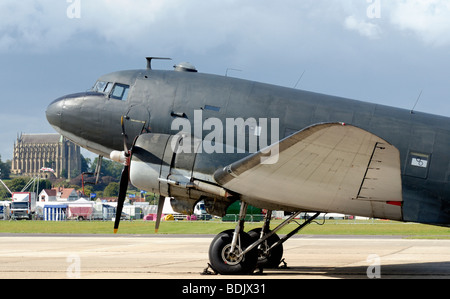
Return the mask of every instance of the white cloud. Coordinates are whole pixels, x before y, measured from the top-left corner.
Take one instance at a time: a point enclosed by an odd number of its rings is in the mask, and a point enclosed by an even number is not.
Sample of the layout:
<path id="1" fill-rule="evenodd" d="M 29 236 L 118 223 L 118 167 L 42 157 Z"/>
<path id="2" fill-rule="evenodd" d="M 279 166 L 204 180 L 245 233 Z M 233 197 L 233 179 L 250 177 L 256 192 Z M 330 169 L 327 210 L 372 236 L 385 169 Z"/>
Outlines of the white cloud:
<path id="1" fill-rule="evenodd" d="M 370 0 L 345 5 L 341 4 L 347 16 L 344 22 L 344 28 L 357 32 L 362 36 L 370 38 L 381 38 L 395 31 L 405 34 L 406 38 L 410 32 L 426 45 L 441 46 L 446 46 L 450 45 L 450 1 L 446 0 L 398 0 L 394 1 L 382 0 Z M 376 4 L 376 11 L 373 10 Z"/>
<path id="2" fill-rule="evenodd" d="M 75 35 L 78 43 L 96 38 L 94 42 L 98 45 L 105 42 L 126 52 L 133 50 L 153 47 L 166 51 L 176 47 L 198 52 L 221 47 L 253 47 L 254 44 L 266 47 L 274 47 L 277 40 L 288 40 L 296 42 L 296 38 L 306 32 L 315 35 L 312 31 L 320 32 L 320 27 L 340 19 L 343 5 L 331 1 L 320 2 L 309 0 L 302 1 L 286 0 L 282 3 L 265 0 L 240 1 L 236 0 L 80 0 L 80 19 L 67 17 L 67 10 L 72 4 L 66 1 L 32 0 L 23 1 L 9 0 L 2 0 L 0 4 L 0 50 L 7 51 L 21 50 L 47 52 L 72 41 Z"/>
<path id="3" fill-rule="evenodd" d="M 145 48 L 147 52 L 160 50 L 169 53 L 174 47 L 181 47 L 185 50 L 206 51 L 220 47 L 252 47 L 252 44 L 270 46 L 268 41 L 289 40 L 285 37 L 292 37 L 289 46 L 295 47 L 296 38 L 308 38 L 317 36 L 317 32 L 325 30 L 333 31 L 339 23 L 348 30 L 356 32 L 361 36 L 373 39 L 382 37 L 393 29 L 413 32 L 428 44 L 445 45 L 450 43 L 450 0 L 379 0 L 381 12 L 380 19 L 372 20 L 367 13 L 373 2 L 363 1 L 350 2 L 344 1 L 286 0 L 281 3 L 266 0 L 250 1 L 226 0 L 80 0 L 81 19 L 68 19 L 67 10 L 71 4 L 65 0 L 52 1 L 46 0 L 29 0 L 25 1 L 3 0 L 0 3 L 0 51 L 32 50 L 43 53 L 71 42 L 75 36 L 78 42 L 95 43 L 107 43 L 126 52 Z"/>
<path id="4" fill-rule="evenodd" d="M 37 52 L 51 48 L 65 42 L 75 31 L 73 26 L 68 26 L 64 22 L 67 18 L 65 9 L 66 5 L 65 1 L 57 2 L 33 0 L 29 1 L 17 1 L 5 0 L 0 3 L 0 51 L 14 52 L 18 50 L 37 51 Z"/>
<path id="5" fill-rule="evenodd" d="M 119 45 L 135 41 L 131 36 L 138 36 L 146 31 L 152 32 L 150 27 L 155 21 L 163 7 L 168 7 L 174 1 L 168 0 L 147 1 L 141 0 L 132 1 L 128 0 L 79 0 L 81 13 L 79 18 L 71 18 L 69 10 L 73 2 L 62 0 L 57 1 L 41 0 L 18 1 L 12 0 L 1 0 L 0 5 L 0 51 L 13 51 L 22 50 L 38 52 L 46 52 L 62 45 L 69 41 L 76 35 L 81 35 L 76 38 L 85 38 L 93 34 Z"/>
<path id="6" fill-rule="evenodd" d="M 401 30 L 413 32 L 421 39 L 428 44 L 439 46 L 450 44 L 450 1 L 444 0 L 399 0 L 386 2 L 386 6 L 389 8 L 390 14 L 390 22 L 395 26 Z"/>
<path id="7" fill-rule="evenodd" d="M 374 38 L 379 38 L 381 35 L 381 28 L 376 24 L 364 20 L 360 20 L 353 16 L 348 16 L 345 20 L 344 24 L 347 29 L 352 30 L 357 32 L 361 35 L 366 37 L 376 39 Z"/>

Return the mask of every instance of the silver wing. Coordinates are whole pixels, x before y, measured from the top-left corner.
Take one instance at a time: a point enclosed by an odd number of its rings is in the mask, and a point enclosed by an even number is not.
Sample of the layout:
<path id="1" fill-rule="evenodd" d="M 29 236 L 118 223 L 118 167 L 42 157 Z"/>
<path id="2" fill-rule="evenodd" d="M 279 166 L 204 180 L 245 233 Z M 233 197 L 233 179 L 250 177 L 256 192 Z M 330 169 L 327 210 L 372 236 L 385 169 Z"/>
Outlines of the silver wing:
<path id="1" fill-rule="evenodd" d="M 263 150 L 231 164 L 215 172 L 214 179 L 225 188 L 241 194 L 243 199 L 252 204 L 285 210 L 296 210 L 332 212 L 363 216 L 401 220 L 401 210 L 402 194 L 399 150 L 392 145 L 371 133 L 356 127 L 339 123 L 325 123 L 309 127 Z"/>

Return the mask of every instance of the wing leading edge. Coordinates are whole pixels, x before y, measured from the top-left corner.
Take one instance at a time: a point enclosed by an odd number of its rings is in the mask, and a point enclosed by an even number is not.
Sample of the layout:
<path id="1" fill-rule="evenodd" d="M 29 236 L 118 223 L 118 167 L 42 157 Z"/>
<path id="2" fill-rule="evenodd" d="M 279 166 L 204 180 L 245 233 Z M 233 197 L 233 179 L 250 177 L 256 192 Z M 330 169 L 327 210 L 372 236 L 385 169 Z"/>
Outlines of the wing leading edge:
<path id="1" fill-rule="evenodd" d="M 337 212 L 354 215 L 401 220 L 401 210 L 402 194 L 399 150 L 379 137 L 369 132 L 353 126 L 340 123 L 323 123 L 306 128 L 263 150 L 216 171 L 214 175 L 215 180 L 225 188 L 241 194 L 245 200 L 253 204 L 269 206 L 274 209 Z"/>

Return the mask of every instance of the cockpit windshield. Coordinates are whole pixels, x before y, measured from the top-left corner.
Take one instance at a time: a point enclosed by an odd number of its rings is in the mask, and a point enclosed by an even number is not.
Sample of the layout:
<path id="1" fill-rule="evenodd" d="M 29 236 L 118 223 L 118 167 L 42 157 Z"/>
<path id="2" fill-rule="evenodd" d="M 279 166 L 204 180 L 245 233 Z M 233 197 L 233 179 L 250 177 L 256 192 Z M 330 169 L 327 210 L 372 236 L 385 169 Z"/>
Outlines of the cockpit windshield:
<path id="1" fill-rule="evenodd" d="M 93 88 L 92 89 L 93 92 L 97 92 L 104 93 L 104 94 L 109 95 L 110 98 L 120 100 L 127 100 L 129 90 L 130 86 L 125 84 L 109 82 L 101 81 L 97 81 Z"/>
<path id="2" fill-rule="evenodd" d="M 112 82 L 99 81 L 98 80 L 92 89 L 92 91 L 97 92 L 99 92 L 107 94 L 111 91 L 113 84 Z"/>

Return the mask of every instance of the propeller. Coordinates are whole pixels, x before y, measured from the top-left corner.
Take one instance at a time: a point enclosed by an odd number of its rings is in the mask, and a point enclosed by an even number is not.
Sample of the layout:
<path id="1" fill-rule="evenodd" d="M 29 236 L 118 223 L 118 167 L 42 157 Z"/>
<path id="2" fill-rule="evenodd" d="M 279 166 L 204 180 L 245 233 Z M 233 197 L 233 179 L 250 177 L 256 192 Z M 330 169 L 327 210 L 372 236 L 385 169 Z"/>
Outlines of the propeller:
<path id="1" fill-rule="evenodd" d="M 128 186 L 129 179 L 130 159 L 132 151 L 130 149 L 128 156 L 125 156 L 124 168 L 123 168 L 120 181 L 119 189 L 118 202 L 116 210 L 116 216 L 114 226 L 114 233 L 116 234 L 118 231 L 121 216 Z M 158 201 L 157 218 L 155 224 L 155 233 L 158 233 L 159 227 L 161 221 L 162 215 L 162 211 L 164 206 L 165 198 L 164 196 L 160 196 Z M 122 155 L 123 157 L 123 152 Z"/>
<path id="2" fill-rule="evenodd" d="M 120 183 L 119 188 L 118 202 L 116 210 L 116 216 L 114 226 L 114 234 L 117 233 L 123 208 L 124 203 L 128 186 L 129 179 L 129 175 L 130 159 L 134 142 L 130 151 L 127 146 L 128 136 L 126 135 L 124 123 L 124 116 L 122 116 L 121 119 L 122 134 L 124 143 L 124 152 L 120 153 L 119 154 L 115 151 L 111 153 L 111 159 L 115 155 L 119 157 L 112 160 L 117 160 L 121 161 L 124 165 L 121 175 Z"/>
<path id="3" fill-rule="evenodd" d="M 130 120 L 136 122 L 142 122 L 143 126 L 141 131 L 142 133 L 147 122 L 138 121 L 130 119 L 128 116 L 122 116 L 121 121 L 122 133 L 124 145 L 124 151 L 122 152 L 115 151 L 111 152 L 111 159 L 117 162 L 120 162 L 124 164 L 124 167 L 122 171 L 121 176 L 119 187 L 119 193 L 117 202 L 116 215 L 114 226 L 114 233 L 115 235 L 118 231 L 120 220 L 123 209 L 125 199 L 129 181 L 130 165 L 134 146 L 138 137 L 136 137 L 130 149 L 128 149 L 128 137 L 125 131 L 124 119 Z M 165 199 L 165 197 L 159 196 L 157 216 L 155 227 L 155 233 L 159 232 L 158 231 Z"/>

